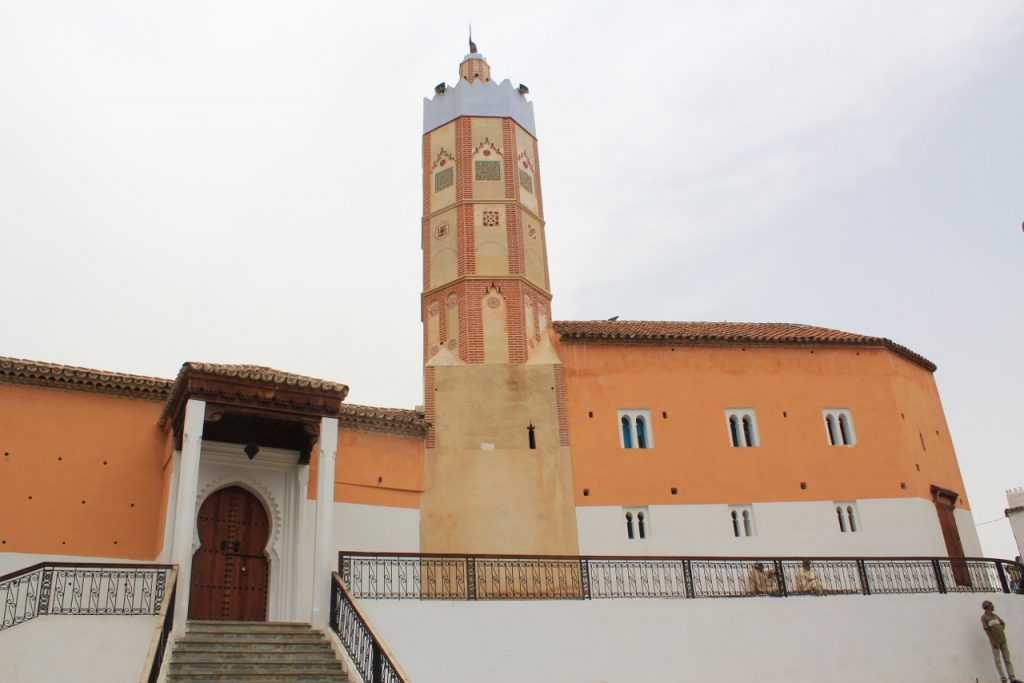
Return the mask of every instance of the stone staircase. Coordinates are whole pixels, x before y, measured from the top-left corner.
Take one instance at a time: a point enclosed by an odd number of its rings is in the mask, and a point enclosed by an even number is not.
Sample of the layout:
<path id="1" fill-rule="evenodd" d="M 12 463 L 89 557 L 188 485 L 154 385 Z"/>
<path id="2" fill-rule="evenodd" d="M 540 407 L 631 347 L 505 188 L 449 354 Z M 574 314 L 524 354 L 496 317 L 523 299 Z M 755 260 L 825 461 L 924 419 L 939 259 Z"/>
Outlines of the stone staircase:
<path id="1" fill-rule="evenodd" d="M 234 683 L 290 683 L 294 682 L 341 683 L 349 681 L 342 664 L 324 635 L 305 624 L 261 622 L 189 621 L 186 627 L 186 634 L 176 642 L 170 660 L 166 679 L 167 683 L 230 681 Z"/>

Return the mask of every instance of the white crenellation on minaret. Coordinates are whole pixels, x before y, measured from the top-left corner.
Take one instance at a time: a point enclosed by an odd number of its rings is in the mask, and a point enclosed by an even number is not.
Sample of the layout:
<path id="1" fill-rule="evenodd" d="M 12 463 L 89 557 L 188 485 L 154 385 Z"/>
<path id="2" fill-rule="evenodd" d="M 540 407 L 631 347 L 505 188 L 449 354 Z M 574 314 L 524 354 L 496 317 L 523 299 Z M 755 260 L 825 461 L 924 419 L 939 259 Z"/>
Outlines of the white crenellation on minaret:
<path id="1" fill-rule="evenodd" d="M 506 78 L 499 84 L 492 81 L 462 81 L 457 85 L 449 88 L 431 98 L 424 98 L 423 129 L 424 134 L 462 116 L 479 116 L 510 117 L 536 138 L 533 104 Z"/>

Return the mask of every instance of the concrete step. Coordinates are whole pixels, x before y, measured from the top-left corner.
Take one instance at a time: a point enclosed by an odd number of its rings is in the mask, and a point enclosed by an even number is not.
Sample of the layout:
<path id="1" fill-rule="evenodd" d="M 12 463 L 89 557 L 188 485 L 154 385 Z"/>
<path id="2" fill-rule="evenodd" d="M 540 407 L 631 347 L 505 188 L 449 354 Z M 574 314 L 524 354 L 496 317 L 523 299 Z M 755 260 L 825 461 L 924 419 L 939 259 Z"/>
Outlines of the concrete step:
<path id="1" fill-rule="evenodd" d="M 313 641 L 291 642 L 283 640 L 255 641 L 221 641 L 213 639 L 198 641 L 179 640 L 176 647 L 179 652 L 239 652 L 272 653 L 285 651 L 296 652 L 318 652 L 326 649 L 330 650 L 330 646 L 322 641 Z"/>
<path id="2" fill-rule="evenodd" d="M 317 650 L 305 650 L 297 651 L 291 648 L 286 648 L 270 651 L 228 650 L 221 649 L 176 651 L 174 659 L 175 663 L 226 662 L 240 661 L 251 662 L 288 662 L 292 663 L 307 662 L 325 662 L 332 663 L 336 662 L 336 655 L 329 646 L 325 645 Z"/>
<path id="3" fill-rule="evenodd" d="M 269 631 L 280 632 L 284 631 L 291 632 L 308 632 L 311 628 L 308 623 L 292 622 L 256 622 L 234 621 L 193 621 L 187 621 L 187 630 L 191 632 L 222 632 L 229 631 L 248 632 Z"/>
<path id="4" fill-rule="evenodd" d="M 265 661 L 246 661 L 238 660 L 195 662 L 183 662 L 175 659 L 170 663 L 169 672 L 184 673 L 195 671 L 201 671 L 213 673 L 275 673 L 332 674 L 340 671 L 340 665 L 335 661 L 321 661 L 302 660 L 295 662 Z"/>
<path id="5" fill-rule="evenodd" d="M 205 632 L 199 633 L 188 633 L 178 642 L 199 643 L 219 642 L 224 643 L 262 643 L 266 644 L 283 643 L 316 643 L 323 642 L 323 635 L 312 631 L 304 633 L 287 634 L 266 632 L 258 633 L 238 633 L 234 632 L 218 633 Z"/>
<path id="6" fill-rule="evenodd" d="M 176 642 L 169 661 L 167 683 L 232 681 L 238 683 L 260 682 L 265 683 L 346 683 L 348 678 L 341 663 L 324 635 L 306 624 L 251 622 L 190 622 L 186 624 L 186 635 Z"/>
<path id="7" fill-rule="evenodd" d="M 348 683 L 350 679 L 344 674 L 325 675 L 319 674 L 305 674 L 283 675 L 279 673 L 259 674 L 244 674 L 238 673 L 216 674 L 205 672 L 201 673 L 175 674 L 168 674 L 166 678 L 167 683 L 177 683 L 196 682 L 211 683 L 223 681 L 237 683 Z"/>

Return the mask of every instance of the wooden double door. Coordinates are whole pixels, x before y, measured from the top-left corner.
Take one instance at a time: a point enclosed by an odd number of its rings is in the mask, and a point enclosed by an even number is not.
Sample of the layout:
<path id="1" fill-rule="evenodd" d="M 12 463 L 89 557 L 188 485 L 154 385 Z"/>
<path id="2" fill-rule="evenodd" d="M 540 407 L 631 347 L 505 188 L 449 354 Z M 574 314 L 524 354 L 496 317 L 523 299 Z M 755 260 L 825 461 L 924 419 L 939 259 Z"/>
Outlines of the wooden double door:
<path id="1" fill-rule="evenodd" d="M 200 547 L 193 556 L 189 605 L 189 619 L 215 620 L 265 621 L 267 616 L 269 564 L 264 554 L 270 531 L 268 515 L 262 503 L 250 492 L 237 486 L 217 490 L 202 503 L 197 519 Z"/>

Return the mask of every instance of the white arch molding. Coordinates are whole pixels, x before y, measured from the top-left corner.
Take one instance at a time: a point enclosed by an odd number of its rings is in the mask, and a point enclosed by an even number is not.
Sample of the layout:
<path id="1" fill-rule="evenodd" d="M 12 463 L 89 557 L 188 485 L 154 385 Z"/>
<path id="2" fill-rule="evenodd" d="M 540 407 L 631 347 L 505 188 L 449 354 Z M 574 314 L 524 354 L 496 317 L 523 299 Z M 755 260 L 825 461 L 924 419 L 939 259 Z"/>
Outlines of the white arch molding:
<path id="1" fill-rule="evenodd" d="M 193 555 L 199 544 L 197 516 L 203 502 L 215 491 L 228 486 L 240 486 L 257 497 L 267 510 L 271 528 L 264 554 L 269 561 L 268 598 L 267 620 L 278 621 L 305 620 L 309 617 L 298 613 L 297 579 L 299 572 L 299 532 L 302 522 L 302 503 L 306 497 L 305 487 L 308 482 L 308 465 L 298 465 L 299 453 L 291 450 L 264 448 L 251 460 L 245 455 L 242 445 L 203 441 L 200 460 L 196 506 L 196 516 L 193 520 Z"/>

